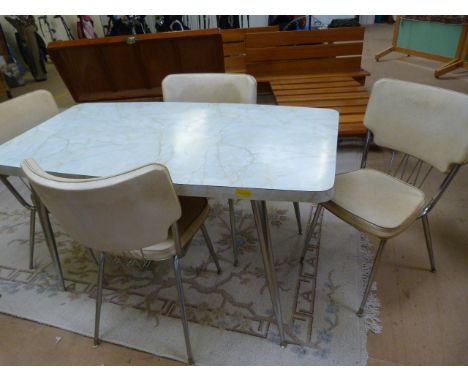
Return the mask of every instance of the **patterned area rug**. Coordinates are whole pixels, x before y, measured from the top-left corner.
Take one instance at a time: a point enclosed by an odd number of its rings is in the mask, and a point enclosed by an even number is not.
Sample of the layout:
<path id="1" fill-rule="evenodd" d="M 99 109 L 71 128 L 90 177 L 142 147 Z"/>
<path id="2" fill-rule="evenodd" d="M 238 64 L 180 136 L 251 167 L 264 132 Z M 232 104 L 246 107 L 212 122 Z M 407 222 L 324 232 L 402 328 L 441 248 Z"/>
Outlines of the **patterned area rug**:
<path id="1" fill-rule="evenodd" d="M 240 265 L 234 268 L 230 236 L 227 201 L 211 200 L 212 211 L 207 227 L 221 262 L 224 273 L 217 275 L 201 234 L 197 234 L 182 262 L 185 294 L 189 311 L 191 340 L 196 364 L 205 365 L 362 365 L 367 363 L 366 341 L 369 326 L 378 331 L 378 303 L 372 298 L 367 317 L 359 318 L 355 315 L 363 290 L 363 283 L 370 259 L 365 237 L 326 212 L 318 225 L 303 265 L 298 262 L 303 237 L 298 234 L 292 203 L 269 203 L 269 213 L 275 260 L 288 343 L 287 349 L 281 349 L 264 274 L 250 203 L 242 201 L 235 206 L 238 229 L 237 243 L 240 249 Z M 55 274 L 39 224 L 37 225 L 35 270 L 27 269 L 29 215 L 3 187 L 0 191 L 0 311 L 89 336 L 93 334 L 95 300 L 96 266 L 89 254 L 53 223 L 68 290 L 64 292 L 56 288 Z M 175 282 L 170 262 L 149 265 L 139 260 L 127 261 L 117 256 L 106 262 L 104 299 L 101 329 L 101 339 L 177 360 L 187 361 L 176 295 Z M 310 213 L 311 205 L 301 204 L 303 227 Z M 20 181 L 14 182 L 26 195 L 27 189 Z"/>

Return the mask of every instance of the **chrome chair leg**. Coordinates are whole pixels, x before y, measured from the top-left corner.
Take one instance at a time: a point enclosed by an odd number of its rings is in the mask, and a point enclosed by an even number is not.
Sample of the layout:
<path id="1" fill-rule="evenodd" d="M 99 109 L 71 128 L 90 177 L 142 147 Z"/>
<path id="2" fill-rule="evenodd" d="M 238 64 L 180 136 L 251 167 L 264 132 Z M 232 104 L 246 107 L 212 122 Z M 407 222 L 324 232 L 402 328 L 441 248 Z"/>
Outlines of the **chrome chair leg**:
<path id="1" fill-rule="evenodd" d="M 300 213 L 299 202 L 293 202 L 294 209 L 298 227 L 298 234 L 301 235 L 302 233 L 301 215 Z"/>
<path id="2" fill-rule="evenodd" d="M 173 262 L 177 289 L 179 300 L 181 312 L 181 317 L 183 328 L 185 340 L 186 348 L 188 359 L 188 363 L 192 366 L 194 363 L 190 341 L 189 334 L 188 322 L 185 304 L 184 297 L 181 274 L 180 265 L 180 260 L 178 256 L 174 256 Z"/>
<path id="3" fill-rule="evenodd" d="M 231 231 L 231 237 L 234 256 L 234 266 L 237 266 L 239 262 L 239 255 L 236 237 L 236 228 L 235 219 L 234 206 L 234 202 L 233 198 L 228 200 L 229 208 L 229 212 Z"/>
<path id="4" fill-rule="evenodd" d="M 58 281 L 59 286 L 65 291 L 66 289 L 61 265 L 59 257 L 56 243 L 55 238 L 50 221 L 48 212 L 46 208 L 42 203 L 35 193 L 33 193 L 33 202 L 38 214 L 39 219 L 46 241 L 50 254 L 55 265 Z"/>
<path id="5" fill-rule="evenodd" d="M 33 206 L 30 210 L 30 226 L 29 247 L 29 269 L 33 269 L 34 267 L 34 257 L 35 237 L 35 226 L 36 208 Z"/>
<path id="6" fill-rule="evenodd" d="M 210 255 L 215 264 L 217 269 L 217 273 L 220 274 L 222 271 L 219 263 L 218 258 L 207 230 L 205 224 L 202 224 L 201 227 L 202 232 L 206 243 L 209 250 Z"/>
<path id="7" fill-rule="evenodd" d="M 371 271 L 369 275 L 367 284 L 361 304 L 359 309 L 357 313 L 358 316 L 362 316 L 367 299 L 370 292 L 375 274 L 380 261 L 381 256 L 383 252 L 384 247 L 386 243 L 386 240 L 381 240 L 376 254 L 374 259 L 373 264 Z"/>
<path id="8" fill-rule="evenodd" d="M 99 258 L 99 264 L 97 278 L 97 292 L 96 299 L 95 320 L 94 343 L 95 346 L 99 345 L 100 341 L 99 336 L 100 321 L 102 301 L 103 284 L 104 272 L 105 260 L 105 256 L 104 252 L 101 252 Z"/>
<path id="9" fill-rule="evenodd" d="M 426 244 L 429 256 L 431 267 L 431 272 L 435 272 L 436 271 L 435 264 L 432 242 L 429 223 L 427 214 L 426 214 L 421 217 L 425 236 Z"/>
<path id="10" fill-rule="evenodd" d="M 316 208 L 315 212 L 312 216 L 312 212 L 311 210 L 311 215 L 309 219 L 309 222 L 306 229 L 306 236 L 303 247 L 301 253 L 300 263 L 302 264 L 304 260 L 307 251 L 307 247 L 311 239 L 316 225 L 321 212 L 323 208 L 322 205 L 318 204 Z"/>

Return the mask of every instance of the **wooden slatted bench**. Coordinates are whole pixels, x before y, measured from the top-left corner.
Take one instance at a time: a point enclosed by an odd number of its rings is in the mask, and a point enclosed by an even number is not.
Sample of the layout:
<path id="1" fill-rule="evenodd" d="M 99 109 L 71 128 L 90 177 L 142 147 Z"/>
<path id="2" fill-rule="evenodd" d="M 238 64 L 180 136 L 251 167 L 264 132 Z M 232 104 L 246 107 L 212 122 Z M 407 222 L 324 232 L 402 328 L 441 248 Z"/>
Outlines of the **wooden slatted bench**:
<path id="1" fill-rule="evenodd" d="M 223 49 L 225 66 L 225 71 L 231 73 L 246 73 L 245 50 L 245 35 L 248 33 L 273 32 L 278 31 L 278 26 L 269 26 L 267 27 L 237 28 L 235 29 L 223 29 L 222 32 Z"/>
<path id="2" fill-rule="evenodd" d="M 286 105 L 333 108 L 340 112 L 340 136 L 366 135 L 367 130 L 362 123 L 369 95 L 363 85 L 369 73 L 360 68 L 364 34 L 364 27 L 307 31 L 252 33 L 246 34 L 246 71 L 256 77 L 259 83 L 268 82 L 278 105 Z"/>
<path id="3" fill-rule="evenodd" d="M 363 135 L 367 131 L 363 124 L 363 120 L 366 109 L 369 96 L 367 90 L 351 77 L 343 76 L 328 76 L 324 77 L 316 76 L 307 77 L 303 76 L 298 78 L 292 76 L 284 79 L 279 79 L 270 81 L 271 88 L 278 104 L 282 105 L 299 106 L 320 107 L 336 109 L 340 114 L 340 136 L 352 136 Z"/>

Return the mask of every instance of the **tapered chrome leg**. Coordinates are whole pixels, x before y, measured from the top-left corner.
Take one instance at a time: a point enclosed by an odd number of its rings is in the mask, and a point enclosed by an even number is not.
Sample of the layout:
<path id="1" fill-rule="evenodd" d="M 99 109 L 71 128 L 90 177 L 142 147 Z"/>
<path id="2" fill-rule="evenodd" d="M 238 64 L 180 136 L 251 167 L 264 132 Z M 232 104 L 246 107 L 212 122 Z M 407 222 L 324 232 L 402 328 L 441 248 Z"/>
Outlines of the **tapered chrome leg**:
<path id="1" fill-rule="evenodd" d="M 32 198 L 37 211 L 39 219 L 46 241 L 50 254 L 55 265 L 58 281 L 59 286 L 65 291 L 66 289 L 62 269 L 59 257 L 54 234 L 52 228 L 50 221 L 48 212 L 45 207 L 34 192 Z"/>
<path id="2" fill-rule="evenodd" d="M 239 255 L 236 236 L 236 225 L 235 220 L 234 203 L 233 199 L 228 199 L 229 209 L 230 222 L 231 230 L 231 235 L 232 245 L 234 257 L 234 266 L 237 266 L 239 262 Z"/>
<path id="3" fill-rule="evenodd" d="M 176 283 L 179 300 L 181 312 L 181 317 L 186 345 L 186 349 L 188 358 L 188 363 L 192 366 L 194 363 L 190 341 L 189 334 L 188 321 L 186 311 L 182 281 L 180 267 L 180 261 L 178 256 L 174 256 L 174 260 L 173 260 Z"/>
<path id="4" fill-rule="evenodd" d="M 100 322 L 101 310 L 102 302 L 103 284 L 104 272 L 105 260 L 105 256 L 104 252 L 101 252 L 99 258 L 99 262 L 97 278 L 97 292 L 96 299 L 95 320 L 94 341 L 94 345 L 97 346 L 100 342 L 99 336 Z"/>
<path id="5" fill-rule="evenodd" d="M 202 224 L 201 229 L 211 257 L 215 264 L 217 269 L 217 273 L 220 274 L 222 270 L 219 263 L 218 258 L 207 230 L 205 224 Z"/>
<path id="6" fill-rule="evenodd" d="M 96 265 L 99 265 L 98 259 L 96 257 L 94 252 L 91 248 L 87 248 L 86 251 L 88 254 L 92 259 Z"/>
<path id="7" fill-rule="evenodd" d="M 251 203 L 254 217 L 258 234 L 260 247 L 265 270 L 265 274 L 270 294 L 272 305 L 276 320 L 280 338 L 280 346 L 284 348 L 287 344 L 285 339 L 281 307 L 280 299 L 273 256 L 272 249 L 267 210 L 265 201 L 256 201 L 252 200 Z"/>
<path id="8" fill-rule="evenodd" d="M 293 202 L 294 209 L 298 227 L 298 234 L 301 235 L 302 233 L 301 215 L 300 214 L 299 202 Z"/>
<path id="9" fill-rule="evenodd" d="M 37 208 L 33 207 L 30 210 L 30 226 L 29 247 L 29 269 L 33 269 L 34 267 L 34 257 L 35 237 L 35 225 L 36 209 Z"/>
<path id="10" fill-rule="evenodd" d="M 427 215 L 423 215 L 421 218 L 424 230 L 425 238 L 428 252 L 431 266 L 431 272 L 435 272 L 436 268 L 435 267 L 435 263 L 433 251 L 432 242 L 429 223 Z"/>
<path id="11" fill-rule="evenodd" d="M 358 316 L 362 316 L 366 302 L 371 289 L 374 277 L 377 270 L 384 247 L 386 243 L 386 240 L 381 240 L 376 254 L 374 259 L 373 264 L 371 271 L 369 275 L 367 284 L 361 304 L 359 309 L 357 313 Z"/>
<path id="12" fill-rule="evenodd" d="M 303 263 L 307 250 L 308 245 L 313 235 L 314 230 L 321 212 L 323 208 L 322 205 L 318 204 L 315 210 L 315 212 L 312 216 L 312 209 L 311 211 L 311 215 L 309 219 L 309 222 L 306 229 L 306 236 L 301 254 L 300 263 Z"/>

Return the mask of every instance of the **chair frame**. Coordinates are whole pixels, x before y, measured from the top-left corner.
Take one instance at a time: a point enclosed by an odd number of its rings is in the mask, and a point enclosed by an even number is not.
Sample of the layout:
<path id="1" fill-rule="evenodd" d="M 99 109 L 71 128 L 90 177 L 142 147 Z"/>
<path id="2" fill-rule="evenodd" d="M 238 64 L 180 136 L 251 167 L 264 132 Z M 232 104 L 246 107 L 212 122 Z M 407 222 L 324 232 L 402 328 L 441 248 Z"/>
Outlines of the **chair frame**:
<path id="1" fill-rule="evenodd" d="M 181 317 L 188 360 L 188 364 L 193 365 L 194 361 L 189 335 L 188 320 L 182 281 L 180 261 L 185 255 L 192 240 L 191 239 L 183 248 L 181 244 L 181 238 L 178 221 L 171 225 L 171 230 L 174 238 L 175 254 L 166 260 L 160 260 L 163 261 L 172 260 L 175 276 L 177 292 L 181 311 Z M 44 232 L 49 251 L 53 260 L 56 270 L 58 287 L 65 291 L 66 287 L 65 283 L 54 234 L 50 220 L 49 212 L 32 187 L 31 188 L 33 205 L 34 211 L 37 211 L 40 223 Z M 101 251 L 97 260 L 91 247 L 86 250 L 97 264 L 98 267 L 96 287 L 97 285 L 94 333 L 94 346 L 99 345 L 100 341 L 99 335 L 100 331 L 101 311 L 102 305 L 104 272 L 106 253 Z M 216 252 L 204 223 L 202 223 L 200 227 L 211 257 L 215 264 L 218 275 L 222 272 Z"/>
<path id="2" fill-rule="evenodd" d="M 181 317 L 189 365 L 194 365 L 194 360 L 190 340 L 189 333 L 187 313 L 183 288 L 181 272 L 180 260 L 184 257 L 187 252 L 190 242 L 183 248 L 181 244 L 181 238 L 177 221 L 171 227 L 174 238 L 176 253 L 172 258 L 178 296 L 181 312 Z M 100 252 L 98 263 L 97 292 L 96 301 L 95 319 L 94 340 L 94 345 L 97 346 L 100 342 L 99 334 L 103 291 L 103 286 L 105 259 L 106 255 L 105 252 Z M 218 261 L 217 256 L 206 228 L 203 222 L 201 228 L 203 235 L 211 256 L 217 268 L 217 273 L 221 274 L 221 268 Z"/>
<path id="3" fill-rule="evenodd" d="M 36 206 L 32 203 L 28 203 L 19 192 L 11 183 L 8 179 L 8 176 L 0 175 L 0 180 L 10 192 L 22 206 L 30 211 L 30 221 L 29 244 L 29 269 L 34 269 L 34 258 L 35 236 L 35 228 Z M 32 194 L 31 197 L 32 200 Z"/>
<path id="4" fill-rule="evenodd" d="M 426 204 L 416 219 L 421 219 L 425 236 L 426 245 L 431 267 L 431 273 L 436 271 L 428 214 L 435 206 L 442 196 L 456 175 L 461 166 L 460 164 L 455 164 L 450 169 L 432 198 Z M 420 188 L 427 178 L 433 167 L 419 158 L 406 180 L 403 179 L 408 164 L 409 154 L 404 154 L 396 170 L 391 174 L 392 167 L 396 152 L 392 150 L 392 154 L 387 172 L 388 174 L 398 178 L 396 175 L 401 168 L 399 179 L 404 180 L 407 184 L 417 169 L 418 169 L 411 185 L 415 186 L 417 180 L 423 163 L 429 165 L 429 169 L 417 187 Z M 369 275 L 361 304 L 357 312 L 357 316 L 362 316 L 377 271 L 387 239 L 381 239 L 373 261 L 372 269 Z M 301 255 L 301 264 L 307 251 L 308 244 L 311 238 L 321 212 L 324 207 L 320 203 L 313 214 L 311 213 L 307 227 L 305 240 Z M 370 129 L 367 134 L 362 156 L 360 168 L 366 168 L 369 149 L 371 144 L 373 135 Z"/>
<path id="5" fill-rule="evenodd" d="M 35 238 L 35 228 L 37 208 L 34 202 L 32 192 L 31 195 L 31 203 L 29 203 L 13 185 L 8 178 L 10 177 L 6 175 L 0 175 L 0 180 L 21 205 L 25 208 L 30 211 L 30 221 L 29 244 L 29 269 L 34 269 L 34 260 Z M 56 111 L 48 110 L 49 115 L 51 113 L 53 114 L 48 117 L 51 118 L 59 113 L 58 107 L 51 93 L 46 90 L 45 92 L 49 94 L 45 97 L 49 97 L 53 101 Z M 12 100 L 12 102 L 20 102 L 16 100 L 24 97 L 28 97 L 33 96 L 34 93 L 42 92 L 45 90 L 36 90 L 29 93 L 27 93 Z M 9 140 L 22 133 L 21 132 L 16 135 L 10 136 Z M 36 123 L 35 126 L 36 126 L 45 121 L 43 120 Z M 29 130 L 34 127 L 34 126 L 30 126 L 28 130 L 22 131 L 24 132 Z M 11 95 L 9 98 L 12 99 Z"/>

